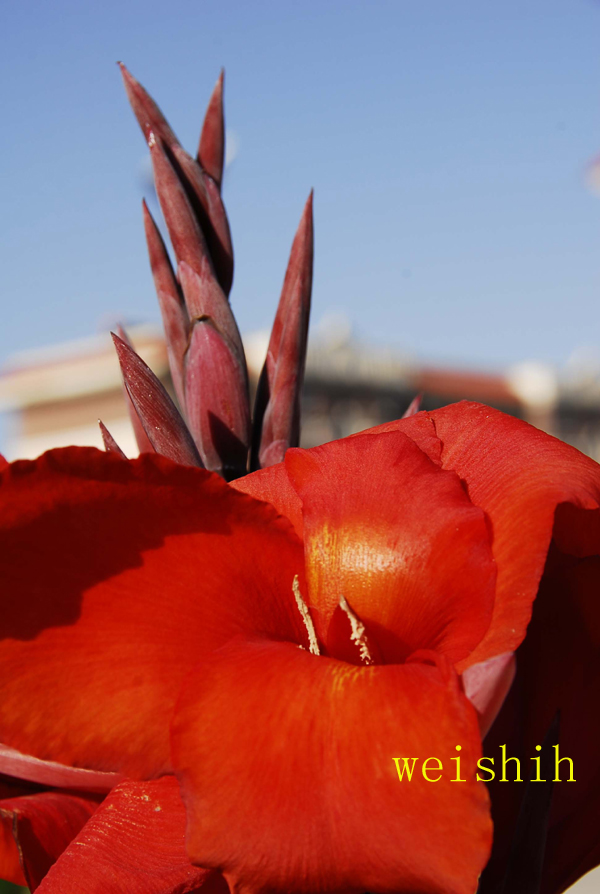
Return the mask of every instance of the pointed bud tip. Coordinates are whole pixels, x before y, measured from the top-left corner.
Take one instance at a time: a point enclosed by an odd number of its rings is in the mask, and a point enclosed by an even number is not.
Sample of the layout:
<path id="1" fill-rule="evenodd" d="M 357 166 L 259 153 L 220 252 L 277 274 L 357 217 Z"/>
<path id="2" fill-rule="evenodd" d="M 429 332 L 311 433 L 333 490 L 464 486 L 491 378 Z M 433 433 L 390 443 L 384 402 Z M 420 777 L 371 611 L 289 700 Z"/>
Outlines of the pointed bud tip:
<path id="1" fill-rule="evenodd" d="M 129 92 L 129 88 L 133 88 L 137 83 L 136 79 L 133 76 L 122 61 L 117 61 L 117 63 L 127 91 Z"/>
<path id="2" fill-rule="evenodd" d="M 313 222 L 313 211 L 314 189 L 311 189 L 308 197 L 305 203 L 298 228 L 297 232 L 299 233 L 303 230 L 312 232 Z"/>
<path id="3" fill-rule="evenodd" d="M 117 335 L 123 342 L 129 346 L 131 346 L 131 343 L 127 333 L 124 327 L 121 323 L 117 323 L 115 330 Z"/>
<path id="4" fill-rule="evenodd" d="M 115 454 L 116 455 L 123 459 L 127 459 L 126 456 L 102 421 L 98 418 L 98 422 L 104 446 L 106 452 Z"/>
<path id="5" fill-rule="evenodd" d="M 119 324 L 116 328 L 116 332 L 110 332 L 111 336 L 119 357 L 126 357 L 132 353 L 137 355 L 127 334 L 123 327 Z"/>
<path id="6" fill-rule="evenodd" d="M 144 197 L 142 200 L 142 211 L 144 223 L 145 228 L 148 224 L 152 224 L 154 229 L 158 230 L 158 228 L 151 212 Z"/>
<path id="7" fill-rule="evenodd" d="M 118 354 L 120 355 L 122 351 L 128 347 L 126 341 L 122 336 L 125 335 L 124 331 L 121 329 L 121 336 L 116 333 L 117 332 L 111 331 L 110 334 L 114 345 L 116 349 Z"/>

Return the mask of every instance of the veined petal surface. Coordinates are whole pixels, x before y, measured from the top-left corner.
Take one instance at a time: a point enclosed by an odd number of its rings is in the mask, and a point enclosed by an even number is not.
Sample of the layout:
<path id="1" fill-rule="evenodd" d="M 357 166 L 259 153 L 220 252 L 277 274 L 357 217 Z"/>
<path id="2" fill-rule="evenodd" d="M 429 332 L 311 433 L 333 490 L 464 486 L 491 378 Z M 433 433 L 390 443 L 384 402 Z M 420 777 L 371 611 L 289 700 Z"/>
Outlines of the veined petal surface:
<path id="1" fill-rule="evenodd" d="M 284 461 L 291 482 L 302 502 L 303 529 L 309 604 L 318 611 L 317 628 L 324 642 L 331 617 L 342 595 L 367 628 L 367 634 L 379 644 L 384 662 L 401 662 L 417 649 L 435 649 L 455 661 L 465 658 L 481 639 L 490 622 L 494 595 L 495 573 L 484 513 L 471 503 L 455 473 L 442 470 L 401 431 L 346 439 L 308 450 L 289 450 Z"/>
<path id="2" fill-rule="evenodd" d="M 0 815 L 4 825 L 11 824 L 22 863 L 27 886 L 32 892 L 36 890 L 51 867 L 79 832 L 97 808 L 99 799 L 91 796 L 81 796 L 59 791 L 46 791 L 0 801 Z"/>
<path id="3" fill-rule="evenodd" d="M 2 812 L 2 803 L 6 800 L 17 799 L 24 795 L 29 795 L 39 790 L 36 786 L 32 786 L 18 779 L 14 779 L 7 776 L 0 776 L 0 878 L 20 886 L 28 886 L 22 869 L 19 852 L 13 833 L 14 822 L 13 811 L 9 809 Z"/>
<path id="4" fill-rule="evenodd" d="M 551 541 L 556 508 L 563 503 L 571 503 L 581 509 L 597 509 L 600 505 L 600 469 L 597 463 L 575 449 L 519 420 L 484 406 L 465 402 L 430 413 L 442 445 L 442 466 L 455 471 L 463 481 L 473 503 L 484 510 L 489 520 L 498 575 L 492 622 L 488 631 L 476 651 L 469 656 L 466 666 L 516 648 L 523 640 Z M 576 535 L 584 546 L 585 531 L 580 530 Z M 595 521 L 596 543 L 600 545 L 599 526 Z M 589 516 L 587 523 L 588 531 L 595 518 Z"/>
<path id="5" fill-rule="evenodd" d="M 283 462 L 275 465 L 262 469 L 230 482 L 230 486 L 239 491 L 271 504 L 281 514 L 289 519 L 299 537 L 303 537 L 302 503 L 290 480 Z"/>
<path id="6" fill-rule="evenodd" d="M 473 894 L 489 851 L 491 836 L 487 792 L 474 773 L 481 747 L 475 711 L 459 689 L 456 674 L 444 659 L 438 667 L 414 663 L 392 666 L 356 667 L 335 660 L 311 655 L 289 644 L 238 640 L 202 660 L 186 680 L 172 726 L 173 757 L 188 815 L 188 851 L 194 864 L 220 868 L 235 892 L 427 892 L 431 894 Z M 393 758 L 418 758 L 412 779 L 400 781 Z M 433 755 L 441 760 L 443 773 L 429 763 L 431 782 L 422 774 L 422 760 Z M 461 746 L 463 781 L 453 782 L 457 744 Z"/>
<path id="7" fill-rule="evenodd" d="M 172 776 L 145 782 L 124 781 L 115 788 L 47 875 L 39 888 L 39 894 L 166 894 L 227 894 L 227 887 L 218 873 L 214 873 L 192 866 L 185 851 L 185 813 L 176 779 Z"/>
<path id="8" fill-rule="evenodd" d="M 119 772 L 134 777 L 149 777 L 169 770 L 168 723 L 182 679 L 202 655 L 240 633 L 258 633 L 297 643 L 309 643 L 291 589 L 296 574 L 302 583 L 303 550 L 290 525 L 269 506 L 237 492 L 207 471 L 178 466 L 163 457 L 148 454 L 130 462 L 92 448 L 68 448 L 49 452 L 36 461 L 15 463 L 3 472 L 0 490 L 0 569 L 4 592 L 0 626 L 0 740 L 26 754 L 78 767 Z"/>

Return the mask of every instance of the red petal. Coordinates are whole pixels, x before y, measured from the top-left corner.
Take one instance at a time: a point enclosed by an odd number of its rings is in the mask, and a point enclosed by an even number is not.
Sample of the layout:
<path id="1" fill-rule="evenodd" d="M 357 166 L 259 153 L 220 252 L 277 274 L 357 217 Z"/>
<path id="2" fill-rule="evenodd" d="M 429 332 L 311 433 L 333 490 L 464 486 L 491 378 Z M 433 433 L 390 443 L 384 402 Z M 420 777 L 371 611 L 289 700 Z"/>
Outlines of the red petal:
<path id="1" fill-rule="evenodd" d="M 36 788 L 19 780 L 0 776 L 0 879 L 11 882 L 16 885 L 25 887 L 27 883 L 22 868 L 18 849 L 13 832 L 14 827 L 12 811 L 1 812 L 3 799 L 16 798 L 36 792 Z"/>
<path id="2" fill-rule="evenodd" d="M 479 642 L 490 622 L 496 576 L 483 512 L 471 504 L 456 475 L 439 469 L 404 433 L 392 433 L 351 438 L 308 451 L 289 450 L 285 466 L 303 505 L 304 539 L 309 604 L 317 609 L 321 617 L 314 619 L 321 639 L 327 641 L 327 626 L 342 595 L 366 626 L 369 637 L 377 642 L 386 662 L 402 661 L 416 649 L 437 649 L 454 661 L 466 656 Z"/>
<path id="3" fill-rule="evenodd" d="M 417 444 L 417 445 L 432 461 L 441 466 L 442 445 L 436 431 L 431 415 L 425 411 L 375 427 L 351 436 L 356 437 L 367 434 L 381 434 L 396 431 L 401 431 Z"/>
<path id="4" fill-rule="evenodd" d="M 230 486 L 257 499 L 270 503 L 281 514 L 287 517 L 293 525 L 299 537 L 303 537 L 302 503 L 290 481 L 284 464 L 280 463 L 257 471 L 231 482 Z"/>
<path id="5" fill-rule="evenodd" d="M 284 464 L 280 463 L 257 471 L 230 483 L 231 486 L 258 499 L 271 503 L 279 512 L 290 520 L 299 536 L 303 537 L 302 502 L 291 484 Z M 422 451 L 434 462 L 441 464 L 441 445 L 429 416 L 425 413 L 420 413 L 408 419 L 387 424 L 369 431 L 374 433 L 401 430 L 413 440 Z M 366 432 L 351 436 L 357 437 Z"/>
<path id="6" fill-rule="evenodd" d="M 243 892 L 335 892 L 344 891 L 472 893 L 488 855 L 491 833 L 485 786 L 475 783 L 474 770 L 480 748 L 476 714 L 459 690 L 453 670 L 415 664 L 358 668 L 331 659 L 314 657 L 290 645 L 263 642 L 232 643 L 200 664 L 186 681 L 172 727 L 173 753 L 188 814 L 188 851 L 195 864 L 220 867 L 230 883 Z M 421 774 L 421 760 L 433 755 L 441 759 L 444 771 L 439 782 L 427 782 Z M 393 757 L 420 758 L 414 779 L 400 782 Z M 451 782 L 457 744 L 462 746 L 463 783 Z"/>
<path id="7" fill-rule="evenodd" d="M 185 850 L 185 813 L 176 780 L 171 776 L 151 782 L 124 781 L 112 791 L 75 840 L 49 872 L 39 890 L 41 894 L 62 894 L 75 891 L 79 894 L 103 894 L 125 891 L 132 894 L 192 894 L 201 890 L 207 894 L 227 894 L 227 889 L 220 875 L 191 866 Z"/>
<path id="8" fill-rule="evenodd" d="M 0 879 L 10 882 L 16 885 L 26 887 L 27 883 L 20 863 L 18 850 L 13 833 L 13 820 L 11 814 L 2 815 L 0 808 Z"/>
<path id="9" fill-rule="evenodd" d="M 168 723 L 182 679 L 202 654 L 242 632 L 255 631 L 301 644 L 308 640 L 291 590 L 295 574 L 303 575 L 302 547 L 287 521 L 278 517 L 273 508 L 234 491 L 214 474 L 179 466 L 150 453 L 129 462 L 91 448 L 68 448 L 47 453 L 36 461 L 15 463 L 5 471 L 0 492 L 0 572 L 4 593 L 0 616 L 0 740 L 26 753 L 78 767 L 122 772 L 132 776 L 152 776 L 169 768 Z"/>
<path id="10" fill-rule="evenodd" d="M 98 807 L 98 802 L 90 797 L 82 797 L 61 792 L 43 792 L 39 793 L 0 801 L 0 815 L 12 824 L 22 861 L 27 885 L 32 892 L 37 888 L 51 867 L 79 832 Z"/>
<path id="11" fill-rule="evenodd" d="M 472 502 L 484 510 L 489 519 L 493 537 L 493 553 L 499 571 L 492 623 L 486 635 L 466 664 L 473 664 L 516 648 L 523 639 L 549 547 L 557 504 L 569 502 L 581 508 L 597 509 L 600 504 L 600 466 L 573 448 L 520 421 L 489 408 L 466 402 L 432 412 L 431 417 L 443 445 L 442 462 L 444 468 L 453 469 L 465 483 Z M 600 546 L 600 538 L 596 532 L 596 544 Z"/>
<path id="12" fill-rule="evenodd" d="M 0 454 L 0 471 L 5 468 L 8 464 L 8 463 L 4 456 Z"/>

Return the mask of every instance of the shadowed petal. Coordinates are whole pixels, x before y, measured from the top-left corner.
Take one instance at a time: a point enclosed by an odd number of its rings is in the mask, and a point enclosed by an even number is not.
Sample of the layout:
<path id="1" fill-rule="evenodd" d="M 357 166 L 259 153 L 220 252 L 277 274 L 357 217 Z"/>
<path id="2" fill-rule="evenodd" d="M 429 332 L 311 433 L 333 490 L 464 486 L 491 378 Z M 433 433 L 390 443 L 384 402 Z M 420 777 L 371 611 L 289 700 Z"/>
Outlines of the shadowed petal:
<path id="1" fill-rule="evenodd" d="M 531 759 L 556 714 L 560 712 L 560 757 L 568 756 L 573 762 L 573 783 L 570 779 L 568 760 L 560 765 L 561 783 L 555 784 L 541 891 L 546 894 L 564 890 L 600 862 L 600 852 L 597 817 L 600 813 L 600 716 L 596 708 L 600 698 L 600 557 L 578 558 L 562 552 L 552 544 L 525 639 L 517 653 L 517 673 L 510 693 L 486 740 L 485 754 L 498 754 L 498 745 L 506 744 L 508 753 L 521 759 L 524 778 L 536 771 Z M 493 858 L 486 872 L 486 892 L 493 892 L 504 875 L 523 794 L 520 786 L 507 785 L 494 781 L 489 786 L 493 804 L 495 831 Z M 577 510 L 581 516 L 594 515 L 587 510 Z M 554 530 L 561 525 L 557 517 Z M 553 769 L 555 755 L 550 754 Z"/>
<path id="2" fill-rule="evenodd" d="M 60 792 L 41 792 L 24 796 L 0 801 L 0 815 L 11 823 L 22 863 L 27 886 L 32 891 L 36 890 L 51 867 L 72 841 L 98 807 L 98 800 L 90 796 L 81 796 Z"/>
<path id="3" fill-rule="evenodd" d="M 491 836 L 486 787 L 473 781 L 480 745 L 475 711 L 459 690 L 452 668 L 410 664 L 399 666 L 356 667 L 309 654 L 290 645 L 264 642 L 234 642 L 200 663 L 186 681 L 172 727 L 173 756 L 188 814 L 188 854 L 197 865 L 218 866 L 239 892 L 423 892 L 445 894 L 472 894 L 488 854 Z M 422 775 L 421 761 L 435 754 L 445 770 L 440 781 L 428 783 Z M 393 757 L 419 758 L 413 779 L 400 782 Z M 452 783 L 456 744 L 461 744 L 465 782 Z"/>
<path id="4" fill-rule="evenodd" d="M 0 879 L 22 887 L 27 887 L 27 882 L 20 863 L 18 850 L 13 833 L 13 823 L 12 814 L 7 814 L 5 818 L 0 810 Z"/>
<path id="5" fill-rule="evenodd" d="M 36 787 L 17 779 L 12 779 L 8 777 L 0 777 L 0 879 L 25 887 L 28 885 L 23 872 L 19 851 L 14 836 L 14 820 L 12 811 L 8 810 L 3 813 L 1 809 L 3 800 L 17 798 L 23 795 L 28 795 L 39 791 Z"/>
<path id="6" fill-rule="evenodd" d="M 253 632 L 308 645 L 307 635 L 291 590 L 296 574 L 304 590 L 302 548 L 289 523 L 268 506 L 231 489 L 219 477 L 202 470 L 175 465 L 161 456 L 147 454 L 128 462 L 92 448 L 69 448 L 46 453 L 38 461 L 13 463 L 3 474 L 0 490 L 0 574 L 4 593 L 0 618 L 0 740 L 28 755 L 73 766 L 149 777 L 169 769 L 168 724 L 181 681 L 200 656 L 241 633 Z"/>

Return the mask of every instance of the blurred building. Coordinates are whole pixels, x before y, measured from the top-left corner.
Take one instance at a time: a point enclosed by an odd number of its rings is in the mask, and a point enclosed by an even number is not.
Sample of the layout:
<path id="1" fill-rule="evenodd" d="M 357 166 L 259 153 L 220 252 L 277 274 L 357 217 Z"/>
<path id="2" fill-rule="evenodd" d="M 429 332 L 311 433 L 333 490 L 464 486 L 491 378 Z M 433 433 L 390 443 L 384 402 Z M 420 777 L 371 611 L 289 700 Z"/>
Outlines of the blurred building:
<path id="1" fill-rule="evenodd" d="M 600 376 L 572 377 L 560 384 L 552 370 L 538 363 L 523 363 L 503 375 L 423 365 L 395 350 L 355 342 L 343 320 L 312 338 L 308 356 L 303 403 L 302 446 L 313 446 L 400 417 L 416 394 L 423 393 L 423 409 L 431 409 L 463 399 L 479 401 L 527 420 L 600 460 Z M 112 342 L 108 334 L 45 349 L 21 353 L 11 358 L 0 374 L 0 409 L 11 413 L 3 450 L 8 459 L 35 457 L 48 448 L 71 444 L 103 446 L 97 422 L 101 419 L 127 455 L 132 456 L 137 452 L 123 397 L 121 377 Z M 146 325 L 130 327 L 129 335 L 141 356 L 171 391 L 166 350 L 161 330 Z M 267 333 L 252 333 L 244 339 L 253 390 L 264 360 L 268 337 Z"/>

